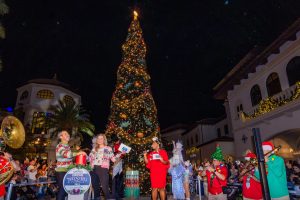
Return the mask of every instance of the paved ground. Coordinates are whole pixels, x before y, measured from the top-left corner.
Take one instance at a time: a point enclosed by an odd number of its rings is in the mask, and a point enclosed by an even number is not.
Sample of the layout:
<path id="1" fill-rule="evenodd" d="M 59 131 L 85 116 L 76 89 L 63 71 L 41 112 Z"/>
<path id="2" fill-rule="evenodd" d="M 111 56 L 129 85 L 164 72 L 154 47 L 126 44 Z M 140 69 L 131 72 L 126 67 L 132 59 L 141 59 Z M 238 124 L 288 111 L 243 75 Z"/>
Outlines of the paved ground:
<path id="1" fill-rule="evenodd" d="M 129 198 L 125 198 L 122 200 L 151 200 L 151 197 L 149 196 L 144 196 L 142 197 L 137 198 L 139 199 Z M 195 198 L 191 198 L 191 200 L 199 200 L 201 199 L 197 196 L 193 197 Z M 168 195 L 168 196 L 167 200 L 174 200 L 171 195 Z M 43 200 L 55 200 L 55 198 L 46 198 Z M 203 197 L 202 196 L 201 200 L 207 200 L 207 198 Z M 105 197 L 101 198 L 104 199 L 104 198 Z M 93 199 L 88 199 L 91 200 Z"/>
<path id="2" fill-rule="evenodd" d="M 137 199 L 136 199 L 130 198 L 132 199 L 128 198 L 123 199 L 125 200 L 149 200 L 152 198 L 149 196 L 145 197 L 141 197 Z M 193 197 L 195 198 L 191 198 L 191 200 L 199 200 L 201 199 L 197 196 Z M 175 200 L 171 197 L 173 196 L 168 195 L 168 196 L 167 200 Z M 202 196 L 201 200 L 207 200 L 207 198 L 203 197 Z"/>

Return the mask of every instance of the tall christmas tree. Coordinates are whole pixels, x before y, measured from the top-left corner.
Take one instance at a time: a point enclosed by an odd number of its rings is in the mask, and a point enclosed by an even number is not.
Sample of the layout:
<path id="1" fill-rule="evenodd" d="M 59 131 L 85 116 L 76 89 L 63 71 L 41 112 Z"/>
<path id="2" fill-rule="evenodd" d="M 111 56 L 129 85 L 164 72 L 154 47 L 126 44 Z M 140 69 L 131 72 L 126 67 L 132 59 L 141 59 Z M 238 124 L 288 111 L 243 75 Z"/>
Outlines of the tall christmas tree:
<path id="1" fill-rule="evenodd" d="M 159 137 L 160 130 L 157 118 L 157 110 L 150 89 L 150 77 L 147 71 L 145 56 L 146 56 L 146 46 L 142 35 L 142 31 L 138 19 L 138 13 L 134 10 L 134 18 L 130 25 L 125 43 L 122 45 L 123 55 L 122 61 L 118 69 L 117 76 L 117 81 L 116 88 L 113 94 L 111 102 L 111 111 L 108 122 L 106 133 L 109 136 L 115 134 L 121 138 L 122 142 L 132 147 L 131 153 L 125 157 L 125 166 L 135 170 L 139 170 L 140 174 L 140 187 L 143 194 L 149 192 L 150 186 L 149 171 L 144 167 L 143 152 L 148 149 L 149 149 L 152 142 L 152 138 L 155 136 Z"/>

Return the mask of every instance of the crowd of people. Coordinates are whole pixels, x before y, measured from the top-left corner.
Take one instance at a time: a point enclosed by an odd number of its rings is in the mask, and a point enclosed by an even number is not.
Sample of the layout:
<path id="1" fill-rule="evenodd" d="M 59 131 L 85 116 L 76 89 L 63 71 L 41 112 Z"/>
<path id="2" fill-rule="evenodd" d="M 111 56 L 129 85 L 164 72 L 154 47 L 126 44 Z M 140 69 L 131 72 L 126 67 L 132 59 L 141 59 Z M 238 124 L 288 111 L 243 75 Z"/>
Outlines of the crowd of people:
<path id="1" fill-rule="evenodd" d="M 14 173 L 11 178 L 9 182 L 16 184 L 24 184 L 23 187 L 14 187 L 12 194 L 11 199 L 30 199 L 39 198 L 39 199 L 43 198 L 47 195 L 54 198 L 57 190 L 56 186 L 52 184 L 34 184 L 38 182 L 41 183 L 55 181 L 55 169 L 56 163 L 54 162 L 46 163 L 48 162 L 44 160 L 40 160 L 36 158 L 29 160 L 27 157 L 24 161 L 20 162 L 19 160 L 15 160 L 11 161 L 13 163 Z M 6 192 L 4 184 L 0 188 L 0 199 L 4 199 Z M 12 156 L 6 152 L 4 157 L 9 159 L 10 161 Z M 26 182 L 30 186 L 25 186 Z"/>
<path id="2" fill-rule="evenodd" d="M 150 173 L 159 178 L 151 178 L 152 188 L 152 199 L 157 200 L 157 195 L 156 190 L 164 192 L 160 193 L 161 199 L 165 199 L 165 182 L 166 167 L 171 177 L 172 199 L 179 200 L 189 200 L 191 196 L 190 192 L 192 189 L 195 193 L 195 178 L 200 177 L 204 194 L 208 200 L 242 199 L 249 200 L 259 200 L 265 198 L 263 194 L 260 175 L 258 168 L 257 156 L 249 150 L 245 153 L 244 160 L 241 161 L 229 159 L 225 161 L 221 149 L 218 145 L 215 152 L 211 156 L 210 161 L 207 160 L 201 163 L 192 163 L 188 160 L 184 161 L 181 153 L 182 149 L 182 144 L 178 142 L 174 144 L 173 154 L 168 164 L 164 151 L 159 149 L 154 145 L 154 151 L 149 154 L 144 158 L 152 158 L 153 163 L 150 168 Z M 294 199 L 294 195 L 290 198 L 289 188 L 292 189 L 294 185 L 299 185 L 299 166 L 300 158 L 296 161 L 284 160 L 283 158 L 275 154 L 276 150 L 271 142 L 263 142 L 262 147 L 264 154 L 267 181 L 269 186 L 270 198 L 276 200 L 281 200 Z M 154 159 L 153 153 L 161 155 L 160 159 Z M 162 185 L 158 185 L 155 183 L 162 183 Z"/>
<path id="3" fill-rule="evenodd" d="M 210 158 L 202 162 L 192 163 L 188 160 L 184 160 L 182 155 L 183 147 L 180 142 L 173 142 L 173 150 L 170 160 L 166 151 L 161 148 L 161 141 L 156 136 L 152 140 L 152 151 L 148 152 L 144 152 L 144 159 L 146 167 L 150 170 L 151 192 L 152 200 L 157 200 L 159 195 L 161 200 L 169 199 L 166 191 L 167 179 L 167 175 L 171 176 L 171 195 L 174 200 L 191 200 L 191 192 L 195 188 L 194 181 L 198 177 L 201 181 L 203 194 L 210 200 L 234 199 L 238 196 L 242 199 L 263 199 L 260 177 L 257 166 L 257 156 L 252 152 L 248 150 L 245 154 L 245 159 L 241 161 L 230 159 L 225 160 L 223 156 L 221 148 L 217 146 L 215 151 Z M 74 156 L 80 155 L 84 155 L 88 157 L 92 171 L 90 172 L 94 193 L 94 199 L 100 199 L 101 193 L 100 187 L 106 199 L 120 199 L 124 197 L 124 187 L 123 158 L 126 153 L 118 151 L 121 141 L 117 136 L 112 138 L 113 143 L 112 147 L 109 146 L 105 134 L 100 134 L 94 137 L 93 142 L 93 147 L 88 155 L 82 151 L 71 151 L 69 144 L 70 136 L 67 131 L 61 131 L 58 136 L 60 142 L 56 148 L 56 161 L 47 163 L 46 161 L 35 158 L 30 160 L 26 158 L 24 161 L 15 160 L 11 161 L 14 167 L 14 174 L 10 181 L 14 183 L 34 183 L 28 186 L 18 187 L 13 188 L 11 199 L 45 199 L 45 197 L 55 198 L 59 200 L 64 200 L 67 195 L 63 187 L 63 179 L 73 161 Z M 300 185 L 300 159 L 295 161 L 289 160 L 285 161 L 274 153 L 275 148 L 271 142 L 264 142 L 262 145 L 265 155 L 267 175 L 271 198 L 274 199 L 290 199 L 288 189 L 294 185 Z M 5 192 L 5 188 L 2 184 L 0 187 L 0 200 L 4 198 Z M 231 185 L 237 188 L 234 196 L 230 196 L 228 191 L 232 191 Z M 8 153 L 4 153 L 3 157 L 11 160 L 12 156 Z M 41 184 L 52 180 L 56 184 Z M 112 172 L 112 181 L 110 181 L 110 169 Z"/>
<path id="4" fill-rule="evenodd" d="M 9 182 L 16 184 L 19 183 L 24 184 L 24 186 L 18 187 L 14 187 L 11 195 L 11 199 L 16 199 L 20 200 L 25 199 L 45 199 L 54 198 L 58 200 L 64 200 L 67 195 L 63 187 L 63 179 L 70 166 L 73 164 L 73 158 L 78 155 L 86 155 L 86 153 L 82 151 L 71 151 L 69 144 L 70 136 L 67 131 L 62 131 L 57 135 L 60 141 L 56 148 L 56 161 L 47 163 L 47 161 L 34 158 L 30 160 L 26 158 L 23 162 L 16 160 L 12 160 L 12 156 L 6 152 L 3 158 L 7 158 L 14 166 L 14 174 Z M 107 145 L 107 137 L 103 134 L 99 134 L 93 138 L 93 148 L 88 156 L 92 171 L 90 172 L 94 193 L 94 200 L 100 199 L 100 185 L 106 199 L 121 199 L 123 196 L 123 183 L 122 160 L 124 153 L 119 151 L 120 142 L 119 138 L 113 138 L 114 142 L 113 148 Z M 109 171 L 111 162 L 113 162 L 114 174 L 113 172 L 112 183 L 112 194 L 109 189 Z M 4 198 L 6 192 L 4 184 L 0 186 L 0 200 Z"/>
<path id="5" fill-rule="evenodd" d="M 231 159 L 225 160 L 222 156 L 216 157 L 216 151 L 212 156 L 213 162 L 206 161 L 199 163 L 194 163 L 194 171 L 200 176 L 203 183 L 204 195 L 210 199 L 236 199 L 239 195 L 241 199 L 263 199 L 262 190 L 256 154 L 248 150 L 245 154 L 244 160 L 241 161 L 237 160 L 235 161 Z M 267 178 L 271 199 L 290 199 L 290 197 L 288 189 L 300 184 L 300 170 L 299 166 L 300 162 L 299 158 L 293 161 L 289 160 L 284 161 L 281 157 L 277 156 L 274 152 L 275 149 L 272 143 L 268 142 L 263 142 L 263 148 L 265 156 Z M 235 188 L 235 193 L 231 193 L 233 196 L 224 195 L 229 191 L 231 192 Z M 211 172 L 214 172 L 215 178 L 212 179 Z M 217 197 L 213 194 L 221 194 Z"/>

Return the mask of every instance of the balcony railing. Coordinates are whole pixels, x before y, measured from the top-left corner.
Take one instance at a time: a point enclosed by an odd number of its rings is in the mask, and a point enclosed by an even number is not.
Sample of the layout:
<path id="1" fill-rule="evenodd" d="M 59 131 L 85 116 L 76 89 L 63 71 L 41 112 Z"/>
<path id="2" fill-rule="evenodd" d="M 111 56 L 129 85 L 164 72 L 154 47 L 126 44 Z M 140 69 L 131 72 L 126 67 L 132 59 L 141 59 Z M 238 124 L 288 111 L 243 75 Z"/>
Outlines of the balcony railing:
<path id="1" fill-rule="evenodd" d="M 279 102 L 281 102 L 281 101 L 290 99 L 297 91 L 296 92 L 297 88 L 297 84 L 294 85 L 283 91 L 271 97 L 275 100 Z"/>
<path id="2" fill-rule="evenodd" d="M 258 117 L 274 110 L 281 106 L 285 105 L 300 98 L 300 82 L 297 82 L 296 84 L 281 92 L 271 97 L 262 100 L 257 106 L 253 107 L 249 110 L 240 113 L 239 115 L 241 120 L 244 121 Z"/>

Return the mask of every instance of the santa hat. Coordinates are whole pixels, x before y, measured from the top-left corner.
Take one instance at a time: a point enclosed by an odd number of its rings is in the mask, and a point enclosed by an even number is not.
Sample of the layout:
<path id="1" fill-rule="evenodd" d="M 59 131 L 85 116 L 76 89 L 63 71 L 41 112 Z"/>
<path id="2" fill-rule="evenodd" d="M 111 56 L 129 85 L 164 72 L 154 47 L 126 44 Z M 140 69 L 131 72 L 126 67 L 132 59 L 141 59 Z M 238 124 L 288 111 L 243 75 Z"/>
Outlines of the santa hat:
<path id="1" fill-rule="evenodd" d="M 247 160 L 248 161 L 252 159 L 256 159 L 256 155 L 254 153 L 250 152 L 248 152 L 245 156 L 245 160 Z"/>
<path id="2" fill-rule="evenodd" d="M 263 150 L 267 151 L 271 151 L 274 150 L 274 146 L 271 142 L 267 141 L 265 142 L 263 142 L 262 145 Z"/>

